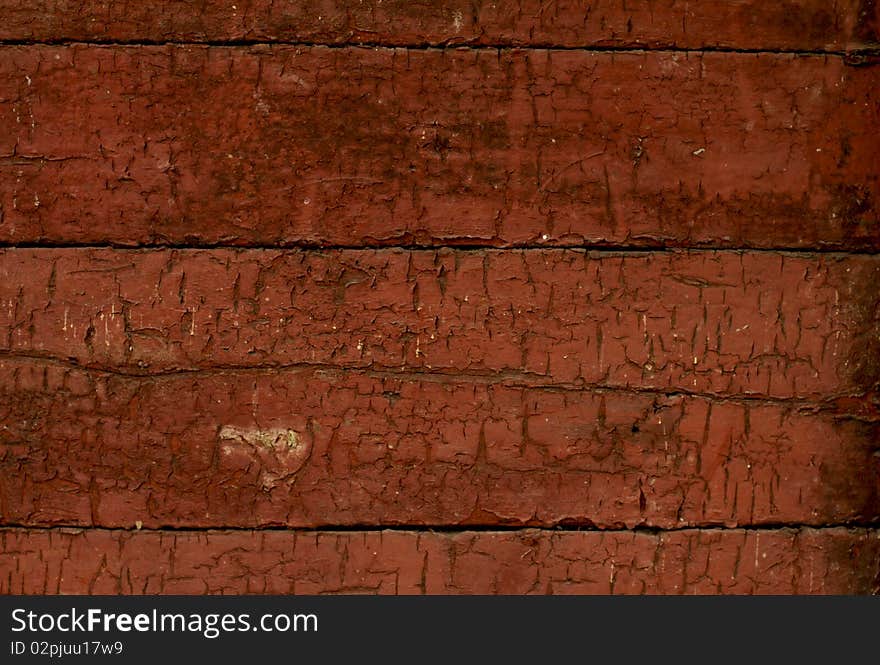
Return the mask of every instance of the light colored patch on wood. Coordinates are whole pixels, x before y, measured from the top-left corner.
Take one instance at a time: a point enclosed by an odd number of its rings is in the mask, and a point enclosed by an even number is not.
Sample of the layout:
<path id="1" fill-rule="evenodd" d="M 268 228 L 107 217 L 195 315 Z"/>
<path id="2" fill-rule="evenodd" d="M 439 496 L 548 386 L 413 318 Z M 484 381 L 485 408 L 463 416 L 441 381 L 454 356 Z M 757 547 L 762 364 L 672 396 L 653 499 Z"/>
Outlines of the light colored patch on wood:
<path id="1" fill-rule="evenodd" d="M 293 482 L 296 474 L 308 458 L 311 447 L 310 442 L 293 429 L 279 428 L 260 429 L 223 426 L 219 432 L 222 455 L 227 458 L 238 458 L 245 457 L 249 467 L 254 462 L 259 465 L 259 482 L 263 489 L 270 490 L 280 482 Z"/>

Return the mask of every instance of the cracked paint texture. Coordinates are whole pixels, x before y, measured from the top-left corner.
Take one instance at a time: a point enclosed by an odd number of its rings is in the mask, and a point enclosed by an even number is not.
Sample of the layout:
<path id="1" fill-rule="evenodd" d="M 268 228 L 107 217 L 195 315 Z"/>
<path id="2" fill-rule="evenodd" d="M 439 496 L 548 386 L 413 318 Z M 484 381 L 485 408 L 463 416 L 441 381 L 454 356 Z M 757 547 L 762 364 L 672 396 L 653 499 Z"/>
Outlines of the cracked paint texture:
<path id="1" fill-rule="evenodd" d="M 878 249 L 878 138 L 880 67 L 850 67 L 839 57 L 785 54 L 503 50 L 431 50 L 253 46 L 6 46 L 0 65 L 0 242 L 353 246 L 421 244 L 685 246 Z"/>
<path id="2" fill-rule="evenodd" d="M 257 593 L 506 594 L 539 593 L 868 594 L 880 592 L 880 132 L 880 5 L 873 0 L 693 1 L 236 0 L 236 4 L 162 1 L 0 0 L 0 593 Z"/>

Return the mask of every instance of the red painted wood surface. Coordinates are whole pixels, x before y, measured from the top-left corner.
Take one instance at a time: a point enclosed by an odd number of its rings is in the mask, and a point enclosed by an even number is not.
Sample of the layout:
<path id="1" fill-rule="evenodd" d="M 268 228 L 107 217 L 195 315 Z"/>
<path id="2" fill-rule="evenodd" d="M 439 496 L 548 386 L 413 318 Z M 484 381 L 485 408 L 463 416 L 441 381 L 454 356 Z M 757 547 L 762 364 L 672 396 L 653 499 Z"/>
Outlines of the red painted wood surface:
<path id="1" fill-rule="evenodd" d="M 0 490 L 0 515 L 5 523 L 115 527 L 219 527 L 405 525 L 416 527 L 519 525 L 607 528 L 867 523 L 880 519 L 880 462 L 875 454 L 880 427 L 828 405 L 823 409 L 795 404 L 654 395 L 644 392 L 547 389 L 456 377 L 408 377 L 322 370 L 213 372 L 156 377 L 130 377 L 25 360 L 0 363 L 1 473 L 7 478 Z"/>
<path id="2" fill-rule="evenodd" d="M 227 244 L 246 245 L 580 245 L 880 249 L 877 201 L 880 190 L 879 67 L 851 67 L 838 57 L 770 54 L 472 50 L 341 49 L 293 47 L 102 47 L 81 45 L 6 47 L 0 65 L 0 167 L 1 243 Z"/>
<path id="3" fill-rule="evenodd" d="M 652 48 L 673 46 L 693 49 L 716 48 L 768 50 L 841 50 L 877 45 L 880 20 L 876 3 L 866 0 L 795 0 L 783 3 L 755 0 L 668 0 L 628 3 L 623 0 L 557 0 L 551 3 L 534 0 L 498 1 L 470 0 L 303 0 L 282 3 L 269 0 L 237 0 L 233 3 L 202 3 L 195 6 L 173 0 L 142 0 L 136 3 L 119 0 L 1 0 L 0 40 L 166 41 L 290 41 L 332 44 L 364 43 L 413 47 L 442 44 Z"/>
<path id="4" fill-rule="evenodd" d="M 273 250 L 135 251 L 76 249 L 12 249 L 0 253 L 0 346 L 8 353 L 32 354 L 102 368 L 152 373 L 179 369 L 311 365 L 503 376 L 511 374 L 549 384 L 667 390 L 732 395 L 814 398 L 860 393 L 878 379 L 876 284 L 880 281 L 880 257 L 723 252 L 611 254 L 564 250 L 494 251 L 277 251 Z"/>
<path id="5" fill-rule="evenodd" d="M 49 532 L 36 530 L 0 531 L 0 591 L 17 593 L 176 594 L 234 593 L 524 594 L 528 593 L 799 594 L 866 594 L 874 588 L 880 545 L 876 531 L 804 528 L 772 530 L 689 530 L 658 533 L 521 531 L 496 533 L 342 532 L 158 532 L 71 530 Z"/>
<path id="6" fill-rule="evenodd" d="M 880 217 L 879 5 L 870 0 L 588 2 L 342 0 L 216 3 L 0 0 L 0 593 L 877 593 L 880 564 Z"/>

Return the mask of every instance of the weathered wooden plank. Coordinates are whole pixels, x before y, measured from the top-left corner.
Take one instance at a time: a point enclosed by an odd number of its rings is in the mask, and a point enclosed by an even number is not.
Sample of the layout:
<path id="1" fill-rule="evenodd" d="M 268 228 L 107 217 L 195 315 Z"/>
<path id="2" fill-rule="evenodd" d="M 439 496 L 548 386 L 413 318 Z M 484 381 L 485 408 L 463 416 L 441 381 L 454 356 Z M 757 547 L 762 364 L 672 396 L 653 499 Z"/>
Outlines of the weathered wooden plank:
<path id="1" fill-rule="evenodd" d="M 381 378 L 356 372 L 288 371 L 216 373 L 162 377 L 122 377 L 31 361 L 1 362 L 0 373 L 0 520 L 6 524 L 123 527 L 210 527 L 410 525 L 598 525 L 602 528 L 866 523 L 880 518 L 880 468 L 876 455 L 880 425 L 787 405 L 656 396 L 617 391 L 591 392 L 537 389 L 462 379 Z"/>
<path id="2" fill-rule="evenodd" d="M 628 3 L 621 0 L 560 0 L 550 3 L 533 0 L 491 2 L 466 0 L 300 0 L 280 3 L 269 0 L 238 0 L 234 3 L 186 3 L 173 0 L 142 0 L 138 2 L 62 0 L 1 0 L 0 40 L 90 40 L 113 41 L 136 40 L 172 41 L 177 40 L 279 40 L 324 43 L 367 43 L 391 45 L 414 45 L 451 43 L 580 47 L 596 46 L 767 49 L 796 49 L 801 50 L 854 48 L 878 43 L 878 15 L 875 3 L 864 0 L 798 0 L 782 3 L 757 0 L 668 0 Z"/>
<path id="3" fill-rule="evenodd" d="M 876 592 L 876 572 L 880 563 L 880 539 L 876 530 L 838 529 L 812 530 L 688 530 L 664 533 L 523 531 L 495 533 L 341 532 L 165 532 L 0 530 L 0 593 L 38 594 L 83 593 L 106 594 L 316 593 L 439 594 L 613 593 L 618 594 L 865 594 Z"/>
<path id="4" fill-rule="evenodd" d="M 91 366 L 150 373 L 179 369 L 306 364 L 473 374 L 513 374 L 544 383 L 671 390 L 732 395 L 817 398 L 870 391 L 878 383 L 880 356 L 876 283 L 880 280 L 880 257 L 727 252 L 595 253 L 569 250 L 413 251 L 398 250 L 312 251 L 13 249 L 0 252 L 0 351 L 45 355 Z"/>
<path id="5" fill-rule="evenodd" d="M 880 249 L 877 206 L 879 173 L 880 67 L 847 67 L 840 58 L 714 53 L 596 53 L 572 51 L 376 50 L 353 48 L 99 47 L 78 45 L 5 48 L 0 59 L 0 243 L 105 243 L 374 245 L 379 244 L 583 244 Z"/>

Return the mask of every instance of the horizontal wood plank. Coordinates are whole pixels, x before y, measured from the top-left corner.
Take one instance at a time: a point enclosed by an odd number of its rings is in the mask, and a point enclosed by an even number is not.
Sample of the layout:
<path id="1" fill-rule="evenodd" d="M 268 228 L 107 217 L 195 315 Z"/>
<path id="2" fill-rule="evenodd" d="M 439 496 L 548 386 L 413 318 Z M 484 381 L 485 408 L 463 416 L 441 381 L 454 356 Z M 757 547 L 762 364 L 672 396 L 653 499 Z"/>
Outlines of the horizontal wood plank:
<path id="1" fill-rule="evenodd" d="M 638 594 L 868 594 L 877 591 L 875 574 L 880 564 L 880 539 L 876 530 L 822 529 L 763 531 L 679 531 L 667 533 L 522 531 L 514 533 L 318 532 L 137 532 L 0 530 L 0 593 L 33 594 L 196 594 L 213 593 L 498 594 L 593 593 Z"/>
<path id="2" fill-rule="evenodd" d="M 879 67 L 849 67 L 839 58 L 721 53 L 595 53 L 574 51 L 414 50 L 306 47 L 100 47 L 80 46 L 5 47 L 0 63 L 0 243 L 238 244 L 243 245 L 607 245 L 879 249 L 880 231 L 877 203 L 880 186 Z"/>
<path id="3" fill-rule="evenodd" d="M 185 369 L 313 364 L 340 367 L 519 376 L 543 383 L 813 399 L 869 392 L 880 382 L 880 349 L 876 285 L 880 279 L 880 257 L 727 252 L 597 253 L 570 250 L 414 251 L 396 250 L 310 251 L 15 249 L 0 252 L 0 349 L 6 353 L 49 356 L 89 366 L 146 373 Z"/>
<path id="4" fill-rule="evenodd" d="M 604 528 L 866 523 L 880 519 L 880 464 L 877 456 L 880 425 L 809 408 L 608 391 L 547 390 L 461 379 L 381 378 L 362 373 L 314 371 L 226 372 L 164 377 L 122 377 L 30 361 L 2 361 L 0 369 L 0 521 L 6 524 L 123 527 L 308 527 L 378 525 L 597 525 Z"/>
<path id="5" fill-rule="evenodd" d="M 269 0 L 237 0 L 233 3 L 184 3 L 174 0 L 106 1 L 82 3 L 76 0 L 0 0 L 0 40 L 99 40 L 208 41 L 243 40 L 415 45 L 452 43 L 576 47 L 654 47 L 818 50 L 856 48 L 879 42 L 877 5 L 865 0 L 795 0 L 783 3 L 754 0 L 669 0 L 627 3 L 623 0 L 560 0 L 550 3 L 533 0 L 491 2 L 466 0 L 302 0 L 280 3 Z"/>

